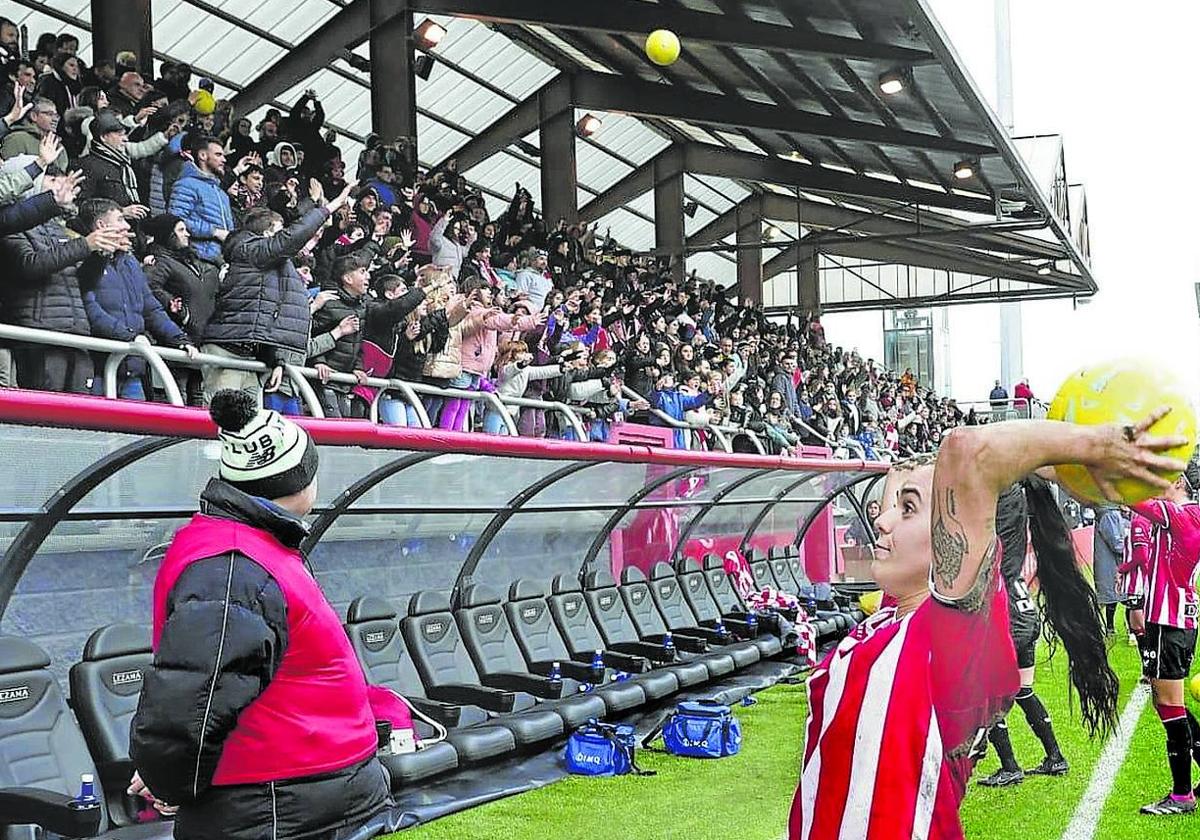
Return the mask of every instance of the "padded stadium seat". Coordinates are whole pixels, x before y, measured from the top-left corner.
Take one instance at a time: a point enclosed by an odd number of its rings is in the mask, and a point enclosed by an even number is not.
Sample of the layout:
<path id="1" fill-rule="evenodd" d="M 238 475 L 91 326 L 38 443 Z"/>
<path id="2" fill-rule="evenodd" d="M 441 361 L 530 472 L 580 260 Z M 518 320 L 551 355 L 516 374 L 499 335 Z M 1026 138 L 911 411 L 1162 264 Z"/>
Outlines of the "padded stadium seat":
<path id="1" fill-rule="evenodd" d="M 678 646 L 675 654 L 667 656 L 660 633 L 657 639 L 643 639 L 636 628 L 613 579 L 607 571 L 592 571 L 585 577 L 583 591 L 584 599 L 608 648 L 646 657 L 658 666 L 670 671 L 676 676 L 681 688 L 697 685 L 710 679 L 709 668 L 703 662 L 680 662 Z"/>
<path id="2" fill-rule="evenodd" d="M 428 698 L 399 628 L 396 611 L 386 601 L 372 597 L 361 597 L 350 603 L 345 628 L 370 683 L 390 688 L 403 696 L 420 712 L 436 720 L 447 729 L 446 743 L 453 747 L 459 764 L 475 763 L 511 752 L 517 746 L 513 734 L 502 726 L 490 725 L 488 712 L 477 705 L 439 703 Z M 418 763 L 402 755 L 392 768 L 394 782 L 421 778 L 409 775 L 429 769 L 423 765 L 411 768 L 403 765 Z M 436 734 L 433 728 L 414 716 L 414 721 L 419 737 L 432 738 Z"/>
<path id="3" fill-rule="evenodd" d="M 759 649 L 751 643 L 738 642 L 728 628 L 722 633 L 713 628 L 702 627 L 682 596 L 681 587 L 670 565 L 660 561 L 652 566 L 649 586 L 652 598 L 668 629 L 675 634 L 703 638 L 708 642 L 711 651 L 731 657 L 738 670 L 758 662 L 761 658 Z"/>
<path id="4" fill-rule="evenodd" d="M 89 637 L 84 647 L 82 661 L 72 666 L 69 672 L 71 703 L 99 773 L 99 778 L 106 795 L 109 816 L 113 825 L 124 826 L 138 822 L 139 811 L 155 814 L 142 799 L 127 796 L 124 792 L 134 771 L 129 755 L 130 723 L 136 711 L 143 682 L 143 671 L 152 664 L 153 658 L 149 627 L 127 624 L 113 624 L 98 629 Z"/>
<path id="5" fill-rule="evenodd" d="M 684 556 L 677 561 L 677 578 L 683 598 L 702 626 L 715 627 L 719 621 L 736 634 L 755 645 L 763 659 L 779 654 L 782 650 L 782 643 L 778 637 L 770 634 L 764 625 L 756 624 L 757 635 L 750 639 L 750 627 L 744 620 L 732 616 L 726 617 L 722 615 L 705 579 L 705 574 L 698 561 Z"/>
<path id="6" fill-rule="evenodd" d="M 647 700 L 657 700 L 675 693 L 681 687 L 677 676 L 669 671 L 649 670 L 652 663 L 647 657 L 619 652 L 610 647 L 602 636 L 586 604 L 579 582 L 572 576 L 560 574 L 553 578 L 547 602 L 552 617 L 573 659 L 589 663 L 596 650 L 602 650 L 606 666 L 633 674 L 627 682 L 633 683 L 642 689 Z"/>
<path id="7" fill-rule="evenodd" d="M 601 668 L 598 673 L 591 668 L 592 655 L 585 653 L 578 661 L 570 653 L 552 617 L 547 603 L 544 589 L 533 581 L 517 580 L 510 585 L 508 602 L 504 606 L 508 621 L 531 673 L 547 674 L 555 661 L 559 662 L 563 677 L 594 685 L 591 693 L 602 698 L 609 713 L 624 711 L 643 705 L 646 701 L 645 691 L 638 684 L 627 681 L 614 682 L 615 672 L 613 668 Z"/>
<path id="8" fill-rule="evenodd" d="M 30 836 L 26 830 L 5 827 L 36 825 L 68 837 L 90 837 L 107 828 L 106 808 L 73 812 L 67 804 L 79 792 L 81 774 L 98 775 L 84 739 L 48 667 L 51 659 L 39 646 L 15 636 L 0 636 L 0 838 Z M 97 784 L 96 794 L 103 804 L 102 786 Z"/>
<path id="9" fill-rule="evenodd" d="M 526 690 L 539 699 L 539 708 L 552 709 L 569 729 L 576 729 L 591 719 L 604 717 L 608 710 L 603 699 L 596 695 L 581 693 L 583 682 L 563 675 L 556 685 L 548 677 L 530 673 L 502 606 L 500 594 L 482 584 L 471 584 L 461 592 L 461 607 L 456 614 L 460 633 L 485 685 L 512 690 Z"/>
<path id="10" fill-rule="evenodd" d="M 411 596 L 407 617 L 401 621 L 401 630 L 430 699 L 453 703 L 468 703 L 481 706 L 495 715 L 494 722 L 511 731 L 520 747 L 556 738 L 564 733 L 563 719 L 552 711 L 536 709 L 536 698 L 527 692 L 482 685 L 479 673 L 465 646 L 450 607 L 449 596 L 441 591 L 422 591 Z"/>
<path id="11" fill-rule="evenodd" d="M 651 589 L 643 572 L 635 567 L 627 567 L 622 572 L 622 580 L 618 590 L 621 594 L 631 618 L 641 637 L 651 641 L 662 641 L 669 629 L 653 598 Z M 698 636 L 690 635 L 674 635 L 673 641 L 681 659 L 702 662 L 708 670 L 711 678 L 727 675 L 736 669 L 735 659 L 727 654 L 711 652 L 708 641 Z"/>
<path id="12" fill-rule="evenodd" d="M 773 546 L 768 552 L 768 561 L 772 572 L 781 590 L 803 600 L 804 596 L 800 583 L 793 576 L 791 568 L 782 548 Z"/>

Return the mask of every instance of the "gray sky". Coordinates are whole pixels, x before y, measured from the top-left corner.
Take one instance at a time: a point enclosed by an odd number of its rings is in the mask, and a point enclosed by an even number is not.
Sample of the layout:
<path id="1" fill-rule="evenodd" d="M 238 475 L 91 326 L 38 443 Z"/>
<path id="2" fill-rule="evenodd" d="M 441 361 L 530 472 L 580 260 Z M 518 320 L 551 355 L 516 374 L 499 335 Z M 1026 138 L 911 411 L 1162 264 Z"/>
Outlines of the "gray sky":
<path id="1" fill-rule="evenodd" d="M 1012 0 L 1015 134 L 1060 133 L 1064 138 L 1068 179 L 1086 184 L 1094 271 L 1101 290 L 1092 303 L 1073 312 L 1070 300 L 1024 303 L 1024 367 L 1036 394 L 1049 398 L 1068 372 L 1090 361 L 1129 355 L 1142 356 L 1171 367 L 1200 394 L 1200 322 L 1194 289 L 1200 275 L 1200 233 L 1190 230 L 1199 216 L 1194 203 L 1200 196 L 1200 173 L 1195 164 L 1199 119 L 1194 114 L 1197 49 L 1194 34 L 1200 30 L 1200 4 L 1189 0 L 1141 0 L 1134 15 L 1114 4 L 1073 0 Z M 954 396 L 982 399 L 999 373 L 997 306 L 957 307 L 951 314 Z M 993 0 L 931 0 L 934 10 L 978 86 L 995 101 Z M 880 343 L 878 317 L 830 317 L 828 331 L 835 343 L 860 344 L 863 350 Z"/>

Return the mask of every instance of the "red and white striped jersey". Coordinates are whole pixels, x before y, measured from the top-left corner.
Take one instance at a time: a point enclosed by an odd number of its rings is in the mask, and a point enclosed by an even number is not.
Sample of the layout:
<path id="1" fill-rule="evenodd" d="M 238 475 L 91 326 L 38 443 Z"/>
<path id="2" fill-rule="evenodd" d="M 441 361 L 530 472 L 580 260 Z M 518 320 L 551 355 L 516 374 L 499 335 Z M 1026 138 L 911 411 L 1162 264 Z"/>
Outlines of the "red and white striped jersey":
<path id="1" fill-rule="evenodd" d="M 967 613 L 930 599 L 912 613 L 898 618 L 895 608 L 883 608 L 860 625 L 829 654 L 808 681 L 810 705 L 800 784 L 794 799 L 789 824 L 789 840 L 959 840 L 963 836 L 957 812 L 972 768 L 967 753 L 982 729 L 1006 713 L 1020 684 L 1009 628 L 1006 593 L 998 575 L 990 605 L 977 613 Z"/>
<path id="2" fill-rule="evenodd" d="M 1164 499 L 1153 499 L 1134 505 L 1133 510 L 1148 520 L 1152 527 L 1147 572 L 1145 617 L 1148 622 L 1184 629 L 1196 629 L 1199 605 L 1194 581 L 1200 558 L 1200 505 L 1189 503 L 1181 505 Z"/>
<path id="3" fill-rule="evenodd" d="M 1125 543 L 1124 559 L 1119 568 L 1123 581 L 1123 591 L 1126 596 L 1145 596 L 1148 576 L 1150 550 L 1152 542 L 1152 526 L 1149 520 L 1135 512 L 1131 518 L 1129 531 Z"/>

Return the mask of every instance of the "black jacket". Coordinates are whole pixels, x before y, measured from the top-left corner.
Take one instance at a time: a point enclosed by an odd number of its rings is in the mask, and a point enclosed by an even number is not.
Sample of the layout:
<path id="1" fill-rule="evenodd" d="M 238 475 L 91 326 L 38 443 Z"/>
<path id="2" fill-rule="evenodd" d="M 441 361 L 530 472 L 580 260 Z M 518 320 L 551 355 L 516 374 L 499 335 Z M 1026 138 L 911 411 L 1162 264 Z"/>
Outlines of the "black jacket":
<path id="1" fill-rule="evenodd" d="M 0 260 L 6 268 L 6 275 L 0 287 L 3 303 L 3 318 L 5 322 L 27 327 L 46 329 L 80 335 L 90 335 L 90 328 L 76 273 L 77 267 L 91 252 L 85 239 L 72 236 L 58 219 L 52 219 L 22 232 L 6 236 L 0 243 Z"/>
<path id="2" fill-rule="evenodd" d="M 450 322 L 443 310 L 427 313 L 421 320 L 421 330 L 416 338 L 410 338 L 404 334 L 404 322 L 398 323 L 392 333 L 395 351 L 392 355 L 391 366 L 388 377 L 392 379 L 402 379 L 408 382 L 420 382 L 425 373 L 425 360 L 445 349 L 446 344 L 450 339 Z M 373 340 L 371 331 L 367 331 L 367 337 Z M 378 345 L 385 349 L 389 348 L 383 344 Z"/>
<path id="3" fill-rule="evenodd" d="M 367 296 L 355 299 L 341 288 L 337 297 L 327 303 L 313 315 L 312 335 L 320 335 L 334 329 L 340 321 L 349 316 L 356 315 L 360 320 L 360 330 L 340 337 L 331 350 L 313 359 L 313 363 L 320 362 L 339 372 L 350 373 L 361 365 L 361 347 L 364 334 L 390 334 L 403 318 L 415 309 L 426 298 L 422 289 L 414 289 L 393 300 L 377 300 Z"/>
<path id="4" fill-rule="evenodd" d="M 220 281 L 218 269 L 212 264 L 201 260 L 191 248 L 172 249 L 156 245 L 150 250 L 155 262 L 144 267 L 151 290 L 173 320 L 184 328 L 194 343 L 200 341 L 204 334 L 206 326 L 214 311 Z M 183 300 L 183 308 L 178 314 L 171 311 L 170 304 L 175 297 Z"/>
<path id="5" fill-rule="evenodd" d="M 125 182 L 122 165 L 92 153 L 80 157 L 74 164 L 84 174 L 85 180 L 82 186 L 79 198 L 83 200 L 91 198 L 108 198 L 123 207 L 142 201 L 138 194 L 131 194 Z M 134 172 L 130 163 L 130 173 Z"/>
<path id="6" fill-rule="evenodd" d="M 264 784 L 211 786 L 210 779 L 239 714 L 264 691 L 284 657 L 288 642 L 286 599 L 274 577 L 247 556 L 234 552 L 232 567 L 228 555 L 194 562 L 179 576 L 167 598 L 172 620 L 163 628 L 153 667 L 146 669 L 138 710 L 131 723 L 130 757 L 158 798 L 184 806 L 175 821 L 175 839 L 260 840 L 264 837 L 311 838 L 330 836 L 338 827 L 361 824 L 387 802 L 389 790 L 385 773 L 375 759 L 327 774 Z M 297 547 L 308 531 L 304 523 L 285 512 L 265 506 L 219 479 L 212 479 L 200 497 L 202 512 L 268 530 L 285 545 Z M 201 744 L 199 797 L 192 797 L 194 778 L 186 769 L 197 764 L 190 747 L 197 742 L 196 730 L 204 717 L 212 721 Z M 214 658 L 218 638 L 238 654 L 225 663 L 214 686 Z M 213 707 L 207 717 L 195 700 L 211 696 Z"/>
<path id="7" fill-rule="evenodd" d="M 291 260 L 327 219 L 329 214 L 324 206 L 310 210 L 298 221 L 270 238 L 242 229 L 230 235 L 224 245 L 224 255 L 229 265 L 217 297 L 215 310 L 205 329 L 204 340 L 222 345 L 248 343 L 306 353 L 310 331 L 311 319 L 306 285 Z"/>

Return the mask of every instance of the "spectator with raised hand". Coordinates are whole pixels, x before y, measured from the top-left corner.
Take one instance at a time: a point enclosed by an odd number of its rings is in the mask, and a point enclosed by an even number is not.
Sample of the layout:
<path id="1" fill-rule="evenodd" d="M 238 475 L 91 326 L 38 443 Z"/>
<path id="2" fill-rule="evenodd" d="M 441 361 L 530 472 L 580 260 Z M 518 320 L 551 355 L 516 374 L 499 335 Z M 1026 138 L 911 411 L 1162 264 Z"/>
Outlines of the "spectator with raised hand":
<path id="1" fill-rule="evenodd" d="M 9 269 L 4 283 L 0 288 L 0 313 L 5 323 L 78 335 L 91 335 L 77 274 L 78 265 L 93 252 L 114 253 L 125 244 L 125 238 L 109 230 L 94 230 L 85 237 L 74 236 L 57 216 L 62 210 L 73 212 L 81 175 L 75 174 L 45 179 L 51 198 L 36 194 L 36 187 L 27 192 L 37 204 L 22 204 L 15 208 L 30 214 L 18 223 L 22 226 L 0 231 L 6 234 L 0 242 L 0 258 Z M 20 387 L 51 391 L 86 393 L 93 374 L 92 358 L 84 351 L 41 344 L 17 344 L 12 351 Z M 22 158 L 5 163 L 21 169 Z"/>
<path id="2" fill-rule="evenodd" d="M 648 399 L 650 408 L 660 411 L 676 421 L 683 421 L 685 412 L 707 405 L 711 396 L 705 391 L 692 396 L 684 395 L 676 385 L 674 372 L 667 370 L 660 373 L 655 389 Z M 681 428 L 673 428 L 674 447 L 678 449 L 688 449 L 688 438 L 685 430 Z M 668 424 L 656 414 L 652 414 L 650 421 L 652 425 L 664 426 Z"/>
<path id="3" fill-rule="evenodd" d="M 391 334 L 399 323 L 425 299 L 426 291 L 419 287 L 392 298 L 377 301 L 368 294 L 370 279 L 369 264 L 361 252 L 353 252 L 335 260 L 333 272 L 337 286 L 335 296 L 313 315 L 313 334 L 318 335 L 330 330 L 348 316 L 355 316 L 363 326 L 362 330 L 342 337 L 327 351 L 309 360 L 320 369 L 322 365 L 333 372 L 354 374 L 361 386 L 366 384 L 367 375 L 362 366 L 362 332 Z M 368 407 L 354 397 L 351 385 L 327 381 L 322 387 L 322 399 L 327 417 L 366 417 Z"/>
<path id="4" fill-rule="evenodd" d="M 225 174 L 225 153 L 220 141 L 213 137 L 197 133 L 188 135 L 186 145 L 190 160 L 184 163 L 182 174 L 170 189 L 169 212 L 183 220 L 187 226 L 195 252 L 205 261 L 218 265 L 223 261 L 222 246 L 236 225 L 230 201 L 222 186 L 222 180 Z M 265 228 L 256 233 L 264 234 Z"/>
<path id="5" fill-rule="evenodd" d="M 183 328 L 173 321 L 153 293 L 139 263 L 130 252 L 132 231 L 118 203 L 105 198 L 92 198 L 80 203 L 79 222 L 88 231 L 105 231 L 116 236 L 120 243 L 115 252 L 93 254 L 81 264 L 78 274 L 84 305 L 93 335 L 118 341 L 147 341 L 147 335 L 155 338 L 161 344 L 187 350 L 190 356 L 196 356 L 196 346 Z M 140 355 L 129 355 L 121 363 L 118 373 L 117 396 L 124 399 L 143 400 L 147 398 L 147 363 Z M 95 376 L 92 393 L 104 394 L 104 378 Z"/>
<path id="6" fill-rule="evenodd" d="M 429 242 L 433 263 L 447 267 L 453 276 L 458 277 L 467 258 L 469 247 L 476 238 L 475 229 L 452 207 L 446 211 L 430 231 Z"/>
<path id="7" fill-rule="evenodd" d="M 478 390 L 483 379 L 489 375 L 496 357 L 498 332 L 531 331 L 546 323 L 546 316 L 515 316 L 506 314 L 494 307 L 492 288 L 479 281 L 463 286 L 463 291 L 475 299 L 478 305 L 461 324 L 460 353 L 462 373 L 450 383 L 450 387 L 467 390 Z M 470 401 L 456 398 L 447 400 L 442 410 L 439 426 L 444 429 L 467 430 Z"/>
<path id="8" fill-rule="evenodd" d="M 59 112 L 51 100 L 40 97 L 34 100 L 33 106 L 27 113 L 24 119 L 13 128 L 0 143 L 0 156 L 6 160 L 23 155 L 40 156 L 43 138 L 54 133 L 60 120 Z M 57 175 L 66 172 L 68 163 L 66 151 L 60 147 L 58 156 L 48 165 Z"/>
<path id="9" fill-rule="evenodd" d="M 228 238 L 224 248 L 228 269 L 218 294 L 215 311 L 206 328 L 202 350 L 207 354 L 265 362 L 270 369 L 265 388 L 275 393 L 281 386 L 284 364 L 303 364 L 309 353 L 311 314 L 307 287 L 292 261 L 337 209 L 347 202 L 353 183 L 327 204 L 310 210 L 296 223 L 284 229 L 282 217 L 263 207 L 248 214 L 244 227 Z M 203 367 L 205 403 L 218 391 L 227 388 L 246 390 L 258 396 L 262 386 L 256 373 L 207 366 Z"/>

